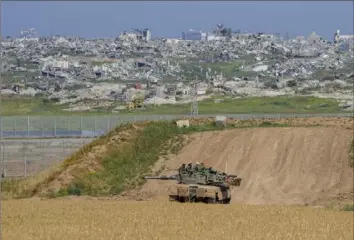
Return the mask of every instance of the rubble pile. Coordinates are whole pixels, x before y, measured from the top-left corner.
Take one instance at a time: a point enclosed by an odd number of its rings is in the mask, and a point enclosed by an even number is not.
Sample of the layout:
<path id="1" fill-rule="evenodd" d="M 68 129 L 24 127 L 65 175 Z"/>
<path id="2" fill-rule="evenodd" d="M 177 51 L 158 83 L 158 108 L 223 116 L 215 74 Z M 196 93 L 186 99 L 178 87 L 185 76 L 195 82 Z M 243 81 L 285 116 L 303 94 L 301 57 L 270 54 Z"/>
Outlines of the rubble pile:
<path id="1" fill-rule="evenodd" d="M 255 35 L 238 35 L 227 39 L 210 41 L 193 41 L 162 38 L 148 41 L 126 35 L 113 39 L 88 39 L 58 36 L 50 38 L 39 38 L 34 36 L 17 38 L 6 38 L 2 43 L 1 57 L 6 60 L 1 62 L 0 69 L 5 79 L 2 89 L 2 94 L 15 94 L 37 96 L 55 99 L 58 104 L 71 104 L 71 111 L 77 109 L 106 108 L 113 105 L 119 105 L 133 101 L 137 94 L 144 98 L 146 104 L 172 104 L 190 101 L 192 92 L 189 82 L 198 78 L 197 95 L 204 96 L 214 93 L 220 93 L 238 96 L 269 96 L 299 94 L 307 94 L 331 98 L 336 93 L 343 102 L 339 103 L 345 108 L 352 109 L 352 105 L 346 103 L 352 97 L 354 74 L 353 66 L 354 62 L 353 51 L 340 51 L 337 45 L 317 38 L 312 34 L 308 39 L 300 38 L 286 40 L 276 37 L 265 38 Z"/>

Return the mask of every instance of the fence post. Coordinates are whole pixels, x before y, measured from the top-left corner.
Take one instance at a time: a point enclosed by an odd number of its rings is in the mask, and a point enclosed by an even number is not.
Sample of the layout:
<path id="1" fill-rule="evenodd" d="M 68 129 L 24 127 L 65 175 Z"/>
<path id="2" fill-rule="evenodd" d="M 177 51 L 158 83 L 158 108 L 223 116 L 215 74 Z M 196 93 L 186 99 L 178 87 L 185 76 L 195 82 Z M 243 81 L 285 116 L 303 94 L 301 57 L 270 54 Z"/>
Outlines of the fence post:
<path id="1" fill-rule="evenodd" d="M 56 117 L 54 117 L 54 137 L 56 137 Z"/>
<path id="2" fill-rule="evenodd" d="M 110 130 L 110 116 L 107 116 L 107 134 Z"/>
<path id="3" fill-rule="evenodd" d="M 41 133 L 42 139 L 44 135 L 43 126 L 43 118 L 41 115 L 40 119 L 41 129 Z"/>
<path id="4" fill-rule="evenodd" d="M 27 141 L 26 144 L 24 156 L 24 176 L 26 179 L 27 175 Z"/>
<path id="5" fill-rule="evenodd" d="M 16 120 L 17 120 L 16 116 L 14 116 L 13 127 L 13 132 L 14 138 L 16 135 Z"/>
<path id="6" fill-rule="evenodd" d="M 0 133 L 3 138 L 4 136 L 3 121 L 3 116 L 0 116 Z"/>
<path id="7" fill-rule="evenodd" d="M 63 138 L 61 142 L 62 144 L 61 143 L 62 146 L 62 150 L 64 154 L 65 152 L 65 143 Z"/>
<path id="8" fill-rule="evenodd" d="M 84 117 L 80 116 L 80 136 L 83 137 L 83 118 Z"/>
<path id="9" fill-rule="evenodd" d="M 27 136 L 29 139 L 30 125 L 30 116 L 28 116 L 27 119 Z"/>
<path id="10" fill-rule="evenodd" d="M 66 137 L 70 136 L 69 133 L 69 116 L 67 116 L 67 132 Z"/>
<path id="11" fill-rule="evenodd" d="M 41 166 L 40 171 L 42 171 L 49 168 L 50 164 L 49 166 L 49 161 L 46 161 L 46 157 L 45 154 L 42 154 L 41 162 Z M 43 143 L 42 145 L 45 150 L 46 147 L 44 145 L 44 139 L 42 139 L 42 143 Z"/>
<path id="12" fill-rule="evenodd" d="M 96 127 L 97 121 L 97 116 L 94 116 L 94 136 L 97 137 L 96 129 L 97 125 Z"/>
<path id="13" fill-rule="evenodd" d="M 1 155 L 2 159 L 2 173 L 4 178 L 6 178 L 7 174 L 6 175 L 6 170 L 5 155 L 5 146 L 4 142 L 1 143 L 2 151 L 2 157 Z"/>

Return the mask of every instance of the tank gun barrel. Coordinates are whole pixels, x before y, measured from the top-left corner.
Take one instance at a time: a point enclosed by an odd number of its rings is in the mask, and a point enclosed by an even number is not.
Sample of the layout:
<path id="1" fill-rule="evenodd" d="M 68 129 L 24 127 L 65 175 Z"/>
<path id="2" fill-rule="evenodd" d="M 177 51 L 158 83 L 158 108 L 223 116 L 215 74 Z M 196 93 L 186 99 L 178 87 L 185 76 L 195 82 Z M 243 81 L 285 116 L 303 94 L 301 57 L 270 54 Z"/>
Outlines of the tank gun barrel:
<path id="1" fill-rule="evenodd" d="M 165 176 L 145 176 L 144 179 L 153 180 L 176 180 L 176 177 L 174 176 L 167 176 L 163 175 Z"/>

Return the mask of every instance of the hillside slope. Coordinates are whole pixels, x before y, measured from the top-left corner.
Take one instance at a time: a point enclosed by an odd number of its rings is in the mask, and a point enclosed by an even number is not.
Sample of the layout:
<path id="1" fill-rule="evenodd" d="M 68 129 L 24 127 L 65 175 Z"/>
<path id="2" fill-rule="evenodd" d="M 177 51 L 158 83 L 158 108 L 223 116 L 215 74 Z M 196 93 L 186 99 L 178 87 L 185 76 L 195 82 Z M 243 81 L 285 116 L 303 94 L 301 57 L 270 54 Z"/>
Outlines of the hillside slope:
<path id="1" fill-rule="evenodd" d="M 232 202 L 255 204 L 309 204 L 314 203 L 318 200 L 334 197 L 341 193 L 349 193 L 353 188 L 353 169 L 349 167 L 348 143 L 352 135 L 352 130 L 330 127 L 301 127 L 297 128 L 261 128 L 237 129 L 226 131 L 200 133 L 194 134 L 194 140 L 180 152 L 178 156 L 166 162 L 166 169 L 175 169 L 182 163 L 199 161 L 220 170 L 225 170 L 230 173 L 235 174 L 243 178 L 241 186 L 232 190 Z M 166 187 L 170 182 L 156 181 L 150 181 L 142 187 L 142 192 L 149 192 L 156 196 L 167 197 Z M 163 172 L 167 174 L 172 174 L 168 171 Z"/>
<path id="2" fill-rule="evenodd" d="M 143 186 L 142 190 L 135 188 L 145 182 L 142 178 L 145 174 L 158 174 L 162 171 L 168 174 L 167 169 L 176 169 L 181 163 L 203 161 L 208 165 L 228 172 L 237 174 L 244 179 L 241 187 L 234 189 L 233 201 L 252 203 L 295 203 L 310 202 L 319 198 L 327 199 L 331 195 L 335 196 L 340 191 L 348 194 L 352 185 L 352 168 L 348 168 L 349 154 L 349 142 L 353 129 L 353 118 L 318 118 L 256 119 L 246 120 L 228 119 L 228 129 L 221 130 L 214 123 L 214 117 L 203 119 L 190 119 L 191 128 L 178 129 L 173 121 L 153 122 L 141 122 L 119 126 L 105 135 L 86 145 L 59 164 L 36 175 L 24 179 L 3 181 L 2 190 L 7 198 L 18 198 L 38 196 L 45 197 L 57 197 L 69 195 L 83 195 L 141 199 L 146 199 L 152 196 L 160 196 L 166 200 L 166 191 L 163 186 L 169 182 L 151 181 Z"/>

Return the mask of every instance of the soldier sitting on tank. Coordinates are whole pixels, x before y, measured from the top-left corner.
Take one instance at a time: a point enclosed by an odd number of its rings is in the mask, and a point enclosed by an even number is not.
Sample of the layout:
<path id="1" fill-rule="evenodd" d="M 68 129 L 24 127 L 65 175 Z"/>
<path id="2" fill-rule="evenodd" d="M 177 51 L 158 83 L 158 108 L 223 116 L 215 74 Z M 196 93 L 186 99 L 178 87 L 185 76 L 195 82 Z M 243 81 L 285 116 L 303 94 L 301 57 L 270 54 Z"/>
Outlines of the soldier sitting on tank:
<path id="1" fill-rule="evenodd" d="M 203 174 L 204 174 L 204 170 L 205 168 L 203 164 L 203 163 L 196 162 L 196 164 L 194 168 L 194 173 Z"/>
<path id="2" fill-rule="evenodd" d="M 216 174 L 218 172 L 211 167 L 207 169 L 209 173 L 214 174 Z"/>
<path id="3" fill-rule="evenodd" d="M 201 164 L 198 162 L 197 161 L 194 167 L 195 172 L 199 172 L 200 170 L 201 165 L 200 167 Z"/>
<path id="4" fill-rule="evenodd" d="M 186 173 L 186 165 L 184 164 L 182 164 L 179 168 L 178 170 L 179 174 L 183 174 Z"/>
<path id="5" fill-rule="evenodd" d="M 186 171 L 188 172 L 192 170 L 192 164 L 193 163 L 189 162 L 186 167 Z"/>
<path id="6" fill-rule="evenodd" d="M 207 169 L 204 164 L 205 163 L 201 163 L 199 166 L 199 172 L 203 174 L 207 174 Z"/>
<path id="7" fill-rule="evenodd" d="M 186 171 L 190 176 L 193 172 L 193 167 L 191 162 L 189 162 L 186 168 Z"/>

